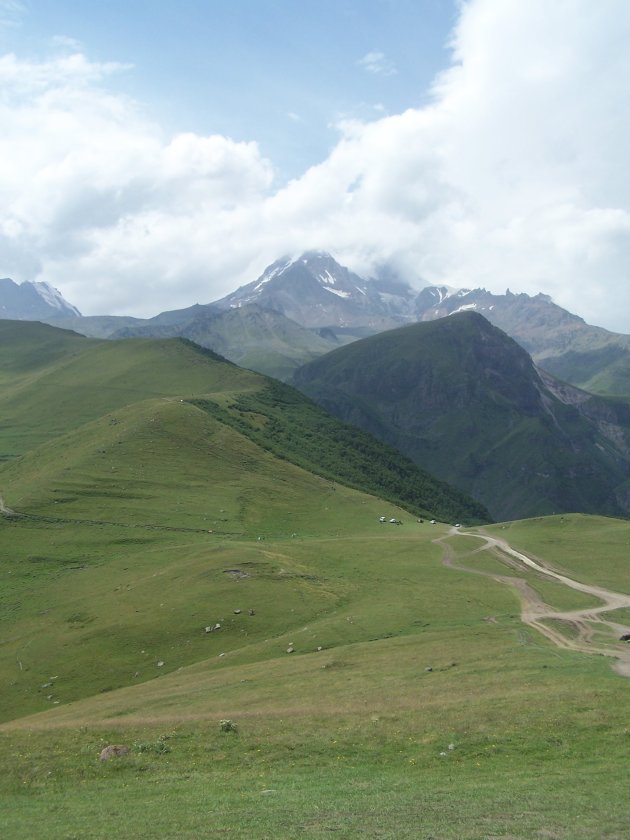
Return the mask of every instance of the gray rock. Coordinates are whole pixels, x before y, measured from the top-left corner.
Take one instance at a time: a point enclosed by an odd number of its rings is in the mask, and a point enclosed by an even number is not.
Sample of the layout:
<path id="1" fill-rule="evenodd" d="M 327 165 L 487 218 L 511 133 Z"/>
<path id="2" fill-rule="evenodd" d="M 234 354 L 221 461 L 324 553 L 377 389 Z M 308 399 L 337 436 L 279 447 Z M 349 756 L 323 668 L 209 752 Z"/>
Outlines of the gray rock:
<path id="1" fill-rule="evenodd" d="M 109 745 L 102 750 L 99 756 L 99 761 L 105 761 L 115 757 L 121 757 L 128 754 L 130 752 L 130 748 L 125 745 Z"/>

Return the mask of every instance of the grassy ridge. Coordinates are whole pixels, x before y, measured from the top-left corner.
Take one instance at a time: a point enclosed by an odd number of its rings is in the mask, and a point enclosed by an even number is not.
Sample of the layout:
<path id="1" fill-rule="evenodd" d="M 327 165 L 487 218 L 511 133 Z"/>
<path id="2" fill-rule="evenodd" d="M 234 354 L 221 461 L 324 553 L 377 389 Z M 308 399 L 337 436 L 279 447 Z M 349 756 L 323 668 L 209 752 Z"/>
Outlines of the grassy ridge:
<path id="1" fill-rule="evenodd" d="M 418 514 L 435 516 L 443 520 L 477 523 L 490 520 L 489 514 L 482 505 L 418 468 L 408 459 L 395 450 L 378 443 L 374 438 L 357 428 L 339 423 L 294 389 L 269 379 L 264 389 L 254 393 L 209 400 L 192 400 L 193 404 L 246 435 L 262 447 L 310 471 L 370 492 L 395 503 L 402 504 Z"/>
<path id="2" fill-rule="evenodd" d="M 14 351 L 13 335 L 22 336 L 18 323 L 0 349 L 7 377 L 0 399 L 3 421 L 0 431 L 0 454 L 21 454 L 41 443 L 122 407 L 146 399 L 201 394 L 236 388 L 242 390 L 260 386 L 260 378 L 183 339 L 116 342 L 89 340 L 42 325 L 33 325 L 63 336 L 57 358 L 50 364 L 47 353 L 50 342 L 41 341 L 28 356 L 30 373 L 26 377 L 20 368 L 10 367 L 11 361 L 24 356 Z"/>
<path id="3" fill-rule="evenodd" d="M 346 491 L 262 450 L 251 441 L 194 406 L 176 401 L 146 401 L 129 406 L 43 445 L 2 470 L 2 484 L 7 503 L 16 510 L 44 516 L 80 520 L 106 520 L 133 525 L 162 525 L 253 537 L 301 532 L 318 517 L 324 530 L 338 528 L 342 522 L 330 500 Z"/>
<path id="4" fill-rule="evenodd" d="M 461 493 L 417 470 L 410 462 L 360 433 L 346 429 L 292 389 L 237 366 L 185 339 L 150 340 L 142 339 L 112 342 L 90 340 L 43 325 L 28 325 L 27 340 L 23 341 L 20 322 L 8 322 L 4 344 L 0 345 L 0 362 L 5 358 L 6 386 L 0 398 L 3 422 L 0 428 L 0 453 L 8 460 L 91 422 L 100 423 L 98 434 L 108 441 L 118 433 L 105 430 L 106 425 L 118 423 L 115 412 L 151 399 L 205 399 L 205 412 L 212 410 L 221 422 L 230 424 L 280 457 L 357 488 L 385 495 L 394 503 L 405 504 L 424 514 L 470 522 L 489 521 L 488 513 Z M 154 445 L 130 450 L 127 462 L 139 481 L 144 464 L 161 463 Z M 66 461 L 75 445 L 82 451 L 81 436 L 75 440 L 58 444 L 58 450 L 34 456 L 38 464 L 57 461 L 60 469 L 70 469 Z M 69 496 L 89 493 L 89 466 L 82 488 L 79 480 L 69 489 Z M 244 415 L 265 417 L 265 428 L 242 420 Z M 47 349 L 54 340 L 60 347 L 52 364 Z M 124 484 L 111 475 L 112 494 Z M 235 410 L 217 414 L 218 406 L 235 405 Z M 26 356 L 34 376 L 23 376 Z M 172 439 L 183 436 L 171 425 Z M 189 430 L 186 435 L 205 434 Z"/>

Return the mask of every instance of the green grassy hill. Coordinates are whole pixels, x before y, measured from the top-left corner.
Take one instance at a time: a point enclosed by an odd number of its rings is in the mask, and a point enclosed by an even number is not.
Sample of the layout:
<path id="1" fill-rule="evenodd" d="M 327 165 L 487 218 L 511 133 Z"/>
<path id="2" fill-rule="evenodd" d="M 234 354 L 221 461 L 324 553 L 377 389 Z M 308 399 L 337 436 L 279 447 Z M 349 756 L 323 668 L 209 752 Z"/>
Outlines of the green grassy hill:
<path id="1" fill-rule="evenodd" d="M 396 507 L 311 474 L 277 458 L 189 404 L 148 402 L 117 412 L 115 426 L 106 418 L 43 446 L 3 472 L 2 484 L 6 502 L 28 516 L 10 518 L 3 523 L 3 543 L 12 549 L 2 557 L 8 581 L 2 613 L 11 642 L 3 647 L 4 678 L 10 685 L 19 659 L 21 676 L 3 696 L 5 716 L 48 705 L 40 687 L 53 672 L 63 674 L 64 701 L 128 684 L 137 670 L 145 680 L 157 674 L 156 660 L 165 659 L 165 672 L 236 646 L 251 645 L 285 630 L 288 611 L 296 621 L 309 621 L 344 597 L 342 590 L 277 544 L 309 540 L 329 542 L 349 527 L 366 532 L 362 542 L 388 538 L 398 529 L 378 522 L 383 513 L 413 523 L 413 518 Z M 203 628 L 221 621 L 222 631 L 210 637 Z M 257 609 L 256 621 L 247 615 L 247 608 Z M 244 615 L 236 619 L 231 610 L 241 607 Z"/>
<path id="2" fill-rule="evenodd" d="M 360 432 L 346 429 L 292 389 L 239 367 L 185 339 L 143 339 L 119 341 L 90 341 L 62 332 L 63 339 L 71 342 L 71 351 L 50 363 L 45 352 L 34 354 L 32 378 L 17 373 L 7 374 L 5 390 L 0 397 L 0 407 L 4 421 L 0 430 L 0 450 L 7 459 L 121 409 L 151 399 L 195 401 L 222 423 L 235 426 L 242 434 L 285 459 L 297 463 L 311 471 L 370 492 L 377 492 L 422 514 L 470 522 L 488 520 L 488 512 L 461 493 L 416 468 L 410 461 Z M 101 438 L 103 424 L 118 424 L 117 416 L 108 416 L 94 433 L 95 442 Z M 0 347 L 0 356 L 15 358 L 9 337 Z M 75 442 L 61 442 L 59 451 L 60 465 Z M 40 325 L 46 337 L 55 330 Z M 19 334 L 21 322 L 14 322 L 14 330 Z M 36 462 L 49 456 L 34 455 Z M 129 460 L 136 458 L 132 449 Z M 75 340 L 81 352 L 75 351 Z"/>
<path id="3" fill-rule="evenodd" d="M 496 519 L 531 516 L 563 511 L 580 511 L 618 515 L 630 514 L 627 479 L 630 454 L 630 413 L 625 403 L 593 397 L 540 374 L 525 351 L 477 313 L 465 312 L 431 322 L 416 324 L 374 336 L 331 352 L 298 370 L 293 381 L 301 390 L 345 422 L 354 423 L 410 457 L 417 464 L 483 502 Z"/>
<path id="4" fill-rule="evenodd" d="M 4 379 L 0 402 L 3 421 L 0 430 L 0 452 L 5 458 L 23 453 L 43 442 L 119 408 L 145 399 L 178 395 L 184 397 L 236 388 L 240 390 L 260 386 L 259 378 L 230 364 L 209 351 L 204 351 L 183 340 L 138 340 L 128 343 L 86 339 L 76 334 L 40 324 L 25 322 L 0 322 L 4 327 L 0 349 L 0 369 Z"/>

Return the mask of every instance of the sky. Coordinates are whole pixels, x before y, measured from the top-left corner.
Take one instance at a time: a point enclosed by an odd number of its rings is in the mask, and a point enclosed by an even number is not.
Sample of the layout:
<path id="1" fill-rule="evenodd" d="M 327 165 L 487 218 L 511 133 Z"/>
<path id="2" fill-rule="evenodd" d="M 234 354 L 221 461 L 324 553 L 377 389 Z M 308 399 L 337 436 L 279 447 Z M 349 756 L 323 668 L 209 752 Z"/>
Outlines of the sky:
<path id="1" fill-rule="evenodd" d="M 386 264 L 416 288 L 433 285 L 545 294 L 591 323 L 630 334 L 630 3 L 626 0 L 249 0 L 106 0 L 0 0 L 0 276 L 50 283 L 85 314 L 125 314 L 148 317 L 163 311 L 212 301 L 255 279 L 274 260 L 313 249 L 329 250 L 338 261 L 366 277 Z"/>

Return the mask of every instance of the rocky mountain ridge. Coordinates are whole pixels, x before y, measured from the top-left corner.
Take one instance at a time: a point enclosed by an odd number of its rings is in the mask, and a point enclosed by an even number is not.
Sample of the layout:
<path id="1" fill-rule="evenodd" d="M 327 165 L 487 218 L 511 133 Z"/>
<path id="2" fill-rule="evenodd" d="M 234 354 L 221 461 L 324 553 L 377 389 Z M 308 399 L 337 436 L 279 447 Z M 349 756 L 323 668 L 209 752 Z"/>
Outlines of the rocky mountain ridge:
<path id="1" fill-rule="evenodd" d="M 630 397 L 630 337 L 593 326 L 554 303 L 547 294 L 496 294 L 483 289 L 453 289 L 446 285 L 429 286 L 418 291 L 385 266 L 374 277 L 364 278 L 338 263 L 329 253 L 311 250 L 296 258 L 285 257 L 273 263 L 255 280 L 215 302 L 162 313 L 149 319 L 109 316 L 82 317 L 72 305 L 15 311 L 8 303 L 7 288 L 13 295 L 13 281 L 0 281 L 0 314 L 4 317 L 38 319 L 94 337 L 118 337 L 180 335 L 188 337 L 238 363 L 251 365 L 257 370 L 284 379 L 308 359 L 308 353 L 323 353 L 352 341 L 410 323 L 431 321 L 466 311 L 476 311 L 516 340 L 532 357 L 539 367 L 574 385 L 595 393 Z M 266 327 L 260 317 L 255 339 L 261 352 L 248 354 L 239 343 L 244 333 L 250 333 L 253 307 L 269 312 Z M 250 326 L 237 327 L 232 336 L 215 316 L 232 312 L 232 327 L 243 316 Z M 276 358 L 279 331 L 283 333 L 281 358 Z M 312 331 L 322 340 L 313 340 Z"/>

